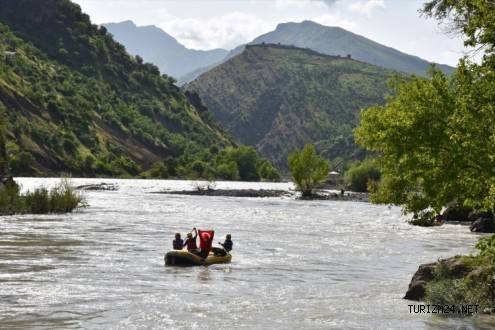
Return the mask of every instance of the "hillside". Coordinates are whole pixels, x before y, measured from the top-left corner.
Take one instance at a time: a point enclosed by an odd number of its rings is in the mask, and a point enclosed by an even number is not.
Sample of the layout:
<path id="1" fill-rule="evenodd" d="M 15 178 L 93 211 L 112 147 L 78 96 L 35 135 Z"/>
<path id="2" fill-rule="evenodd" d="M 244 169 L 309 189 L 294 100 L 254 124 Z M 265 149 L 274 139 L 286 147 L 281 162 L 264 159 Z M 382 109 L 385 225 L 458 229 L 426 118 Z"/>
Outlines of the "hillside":
<path id="1" fill-rule="evenodd" d="M 299 23 L 287 23 L 279 24 L 275 30 L 259 36 L 247 45 L 254 45 L 263 43 L 272 44 L 292 45 L 298 47 L 311 49 L 324 54 L 346 56 L 351 53 L 352 58 L 370 64 L 382 66 L 393 70 L 398 71 L 425 76 L 432 63 L 415 56 L 409 55 L 338 27 L 329 27 L 310 21 L 306 21 Z M 199 68 L 190 72 L 179 79 L 179 84 L 184 84 L 193 80 L 201 74 L 211 69 L 215 65 L 210 65 L 203 68 Z M 224 61 L 241 53 L 245 49 L 245 45 L 241 45 L 231 51 L 223 61 Z M 442 64 L 436 64 L 436 66 L 447 74 L 451 74 L 455 68 Z"/>
<path id="2" fill-rule="evenodd" d="M 195 160 L 211 157 L 211 153 L 236 145 L 229 135 L 223 133 L 196 95 L 188 94 L 192 101 L 173 84 L 173 79 L 161 74 L 157 67 L 127 53 L 122 45 L 114 41 L 105 29 L 91 24 L 89 17 L 76 5 L 67 0 L 16 0 L 0 2 L 0 98 L 0 110 L 4 124 L 0 127 L 2 140 L 5 140 L 14 175 L 58 175 L 61 171 L 83 176 L 105 175 L 116 176 L 136 175 L 152 167 L 162 176 L 187 174 L 187 168 Z"/>
<path id="3" fill-rule="evenodd" d="M 324 155 L 330 159 L 341 157 L 347 160 L 364 157 L 363 151 L 357 148 L 353 141 L 352 130 L 357 124 L 359 110 L 374 104 L 383 103 L 385 95 L 389 92 L 387 82 L 394 72 L 390 70 L 344 57 L 324 55 L 308 49 L 270 44 L 248 46 L 244 52 L 207 72 L 182 88 L 197 92 L 218 120 L 222 122 L 241 143 L 255 146 L 262 155 L 268 158 L 280 168 L 287 168 L 287 156 L 296 148 L 300 148 L 307 142 L 316 143 L 317 149 Z"/>
<path id="4" fill-rule="evenodd" d="M 198 68 L 205 67 L 218 62 L 224 58 L 229 52 L 223 49 L 216 49 L 207 51 L 188 49 L 164 31 L 154 26 L 144 26 L 138 27 L 131 21 L 103 24 L 113 36 L 115 40 L 124 45 L 129 53 L 133 55 L 139 55 L 146 61 L 157 65 L 161 72 L 173 77 L 178 78 Z"/>

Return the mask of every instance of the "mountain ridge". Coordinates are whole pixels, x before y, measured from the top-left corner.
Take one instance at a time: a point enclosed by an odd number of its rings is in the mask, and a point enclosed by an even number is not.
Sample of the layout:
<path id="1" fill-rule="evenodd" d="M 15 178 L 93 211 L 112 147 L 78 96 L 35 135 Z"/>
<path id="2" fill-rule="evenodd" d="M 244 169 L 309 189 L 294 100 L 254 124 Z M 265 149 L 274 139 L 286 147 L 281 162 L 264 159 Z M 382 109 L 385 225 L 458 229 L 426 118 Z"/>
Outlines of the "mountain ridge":
<path id="1" fill-rule="evenodd" d="M 238 54 L 249 44 L 272 43 L 278 43 L 305 48 L 310 48 L 323 54 L 346 56 L 350 53 L 353 58 L 370 64 L 379 65 L 395 70 L 425 76 L 432 63 L 414 55 L 407 54 L 388 46 L 380 44 L 372 40 L 339 27 L 325 26 L 311 21 L 279 23 L 274 30 L 258 36 L 250 42 L 239 46 L 229 51 L 222 49 L 218 49 L 206 51 L 188 49 L 163 30 L 153 25 L 138 27 L 131 21 L 125 21 L 118 23 L 103 23 L 120 43 L 126 46 L 131 54 L 143 56 L 146 61 L 156 64 L 162 72 L 175 77 L 179 86 L 191 81 L 204 72 Z M 456 68 L 444 64 L 436 63 L 436 67 L 450 75 Z M 146 31 L 152 31 L 154 37 L 146 36 Z M 168 45 L 169 49 L 164 49 L 162 45 Z M 152 49 L 147 54 L 146 49 Z"/>
<path id="2" fill-rule="evenodd" d="M 361 108 L 385 102 L 385 94 L 389 93 L 388 80 L 396 72 L 382 67 L 373 65 L 344 56 L 321 54 L 312 50 L 299 47 L 265 43 L 257 45 L 248 45 L 242 53 L 213 68 L 193 81 L 183 86 L 185 90 L 197 92 L 206 105 L 241 143 L 255 146 L 262 155 L 268 158 L 280 168 L 287 169 L 287 155 L 297 148 L 301 148 L 305 143 L 314 143 L 321 154 L 330 159 L 341 158 L 345 160 L 362 159 L 366 153 L 353 142 L 352 129 L 357 125 L 358 113 Z"/>
<path id="3" fill-rule="evenodd" d="M 204 67 L 222 60 L 229 52 L 223 49 L 215 49 L 206 51 L 190 49 L 181 44 L 174 38 L 163 30 L 153 25 L 143 26 L 138 26 L 129 20 L 117 23 L 106 23 L 102 24 L 113 36 L 116 40 L 125 46 L 127 51 L 133 55 L 139 55 L 146 61 L 157 65 L 161 72 L 178 79 L 189 72 L 201 67 Z"/>

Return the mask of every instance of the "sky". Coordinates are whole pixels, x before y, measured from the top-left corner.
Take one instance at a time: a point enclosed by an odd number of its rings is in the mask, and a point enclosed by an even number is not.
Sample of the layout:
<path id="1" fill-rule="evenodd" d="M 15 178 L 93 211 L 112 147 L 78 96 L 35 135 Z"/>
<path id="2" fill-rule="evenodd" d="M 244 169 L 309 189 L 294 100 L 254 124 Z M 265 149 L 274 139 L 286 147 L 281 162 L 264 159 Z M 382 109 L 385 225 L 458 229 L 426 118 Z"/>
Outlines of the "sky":
<path id="1" fill-rule="evenodd" d="M 138 26 L 156 25 L 189 49 L 207 50 L 221 48 L 229 50 L 239 45 L 252 41 L 255 37 L 274 30 L 279 23 L 298 22 L 309 20 L 328 26 L 337 26 L 407 54 L 414 55 L 432 62 L 456 66 L 459 60 L 466 52 L 461 38 L 446 34 L 444 27 L 432 18 L 422 17 L 418 11 L 426 0 L 71 0 L 81 6 L 82 11 L 88 14 L 94 24 L 113 23 L 131 20 Z"/>

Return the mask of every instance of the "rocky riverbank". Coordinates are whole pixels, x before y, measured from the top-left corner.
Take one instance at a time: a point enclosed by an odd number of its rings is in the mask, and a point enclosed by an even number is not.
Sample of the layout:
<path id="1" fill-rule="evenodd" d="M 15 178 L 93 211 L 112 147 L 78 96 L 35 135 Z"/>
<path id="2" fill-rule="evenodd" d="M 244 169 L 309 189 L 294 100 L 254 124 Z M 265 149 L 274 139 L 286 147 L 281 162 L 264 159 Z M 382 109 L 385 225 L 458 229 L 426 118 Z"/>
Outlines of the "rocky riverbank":
<path id="1" fill-rule="evenodd" d="M 211 196 L 242 197 L 285 197 L 300 198 L 298 192 L 291 190 L 250 189 L 201 189 L 199 190 L 164 191 L 157 193 L 180 195 Z M 369 202 L 369 194 L 365 193 L 356 193 L 352 192 L 338 193 L 325 191 L 321 191 L 313 197 L 302 198 L 309 200 L 329 200 L 352 201 Z"/>
<path id="2" fill-rule="evenodd" d="M 420 265 L 418 269 L 412 278 L 404 298 L 408 300 L 423 301 L 429 305 L 459 306 L 464 305 L 473 305 L 479 306 L 478 313 L 492 314 L 493 310 L 495 293 L 495 278 L 493 266 L 491 263 L 476 256 L 457 256 L 446 259 L 442 259 L 435 262 Z"/>
<path id="3" fill-rule="evenodd" d="M 238 197 L 291 197 L 295 194 L 293 192 L 284 190 L 254 189 L 205 189 L 203 190 L 190 190 L 172 191 L 168 191 L 158 192 L 165 194 L 183 195 L 206 196 L 215 196 Z"/>

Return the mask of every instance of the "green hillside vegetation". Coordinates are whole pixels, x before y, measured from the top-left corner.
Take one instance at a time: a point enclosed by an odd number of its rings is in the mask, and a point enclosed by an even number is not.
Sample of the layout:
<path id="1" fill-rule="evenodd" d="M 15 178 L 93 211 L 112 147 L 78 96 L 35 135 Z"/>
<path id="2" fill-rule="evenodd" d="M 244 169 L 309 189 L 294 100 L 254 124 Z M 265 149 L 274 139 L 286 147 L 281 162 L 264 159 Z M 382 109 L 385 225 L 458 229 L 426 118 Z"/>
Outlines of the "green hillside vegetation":
<path id="1" fill-rule="evenodd" d="M 211 111 L 241 143 L 254 146 L 265 157 L 269 158 L 279 168 L 287 170 L 287 156 L 296 149 L 300 149 L 307 143 L 313 143 L 321 156 L 334 160 L 338 159 L 351 160 L 364 158 L 365 152 L 355 145 L 352 133 L 357 124 L 359 110 L 375 104 L 384 104 L 385 95 L 389 92 L 388 82 L 394 71 L 343 57 L 323 55 L 308 49 L 270 44 L 248 46 L 243 53 L 214 68 L 182 88 L 197 92 Z"/>
<path id="2" fill-rule="evenodd" d="M 231 149 L 236 151 L 237 145 L 219 126 L 195 94 L 185 95 L 174 83 L 174 79 L 161 74 L 155 65 L 143 62 L 141 56 L 132 57 L 101 27 L 91 24 L 88 16 L 80 11 L 80 7 L 67 0 L 49 0 L 0 1 L 0 109 L 6 113 L 4 131 L 8 156 L 13 175 L 59 175 L 62 171 L 81 176 L 119 176 L 190 177 L 225 177 L 224 168 L 230 166 L 232 178 L 244 179 L 232 165 Z M 197 162 L 207 164 L 201 172 Z M 267 163 L 256 155 L 258 164 Z M 269 171 L 260 169 L 260 176 Z"/>

